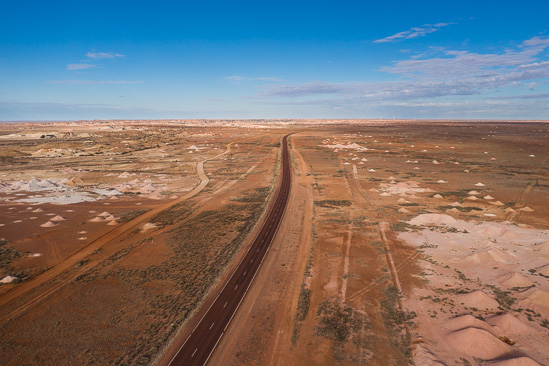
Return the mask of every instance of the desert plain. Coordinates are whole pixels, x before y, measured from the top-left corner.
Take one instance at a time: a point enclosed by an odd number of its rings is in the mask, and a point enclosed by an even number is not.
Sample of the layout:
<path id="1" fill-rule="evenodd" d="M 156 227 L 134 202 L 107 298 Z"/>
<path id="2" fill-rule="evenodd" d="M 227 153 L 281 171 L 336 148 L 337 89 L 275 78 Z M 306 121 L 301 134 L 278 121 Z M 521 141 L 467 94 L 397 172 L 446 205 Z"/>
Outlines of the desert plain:
<path id="1" fill-rule="evenodd" d="M 0 124 L 0 357 L 2 364 L 167 365 L 179 340 L 186 336 L 252 241 L 277 190 L 282 136 L 288 135 L 292 173 L 291 194 L 281 225 L 257 276 L 208 363 L 217 365 L 549 365 L 549 122 L 475 121 L 268 120 L 176 120 L 172 121 L 104 121 Z"/>

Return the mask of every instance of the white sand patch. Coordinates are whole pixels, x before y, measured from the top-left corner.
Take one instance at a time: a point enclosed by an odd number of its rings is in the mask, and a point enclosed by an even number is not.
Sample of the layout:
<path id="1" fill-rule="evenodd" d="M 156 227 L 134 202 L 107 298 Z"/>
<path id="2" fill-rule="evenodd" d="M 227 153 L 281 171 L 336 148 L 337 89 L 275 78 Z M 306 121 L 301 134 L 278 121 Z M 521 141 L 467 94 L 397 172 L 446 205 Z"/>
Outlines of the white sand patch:
<path id="1" fill-rule="evenodd" d="M 87 237 L 80 237 L 76 240 L 84 241 L 82 240 L 87 240 Z"/>
<path id="2" fill-rule="evenodd" d="M 9 276 L 6 276 L 0 280 L 0 284 L 8 284 L 18 279 L 18 277 L 7 275 Z"/>
<path id="3" fill-rule="evenodd" d="M 27 256 L 30 257 L 40 257 L 44 254 L 42 253 L 31 253 Z"/>
<path id="4" fill-rule="evenodd" d="M 72 204 L 76 203 L 85 202 L 95 201 L 96 199 L 86 192 L 71 192 L 67 193 L 54 193 L 53 195 L 45 196 L 33 196 L 25 198 L 19 199 L 18 202 L 22 202 L 40 204 L 48 203 L 62 205 Z"/>
<path id="5" fill-rule="evenodd" d="M 145 223 L 142 227 L 141 232 L 145 232 L 152 229 L 156 228 L 157 226 L 156 224 L 148 222 L 149 223 Z"/>
<path id="6" fill-rule="evenodd" d="M 424 193 L 435 192 L 431 189 L 427 188 L 421 188 L 418 182 L 412 181 L 406 181 L 408 182 L 390 183 L 380 183 L 380 190 L 388 193 L 403 196 L 403 197 L 415 195 L 417 193 Z"/>

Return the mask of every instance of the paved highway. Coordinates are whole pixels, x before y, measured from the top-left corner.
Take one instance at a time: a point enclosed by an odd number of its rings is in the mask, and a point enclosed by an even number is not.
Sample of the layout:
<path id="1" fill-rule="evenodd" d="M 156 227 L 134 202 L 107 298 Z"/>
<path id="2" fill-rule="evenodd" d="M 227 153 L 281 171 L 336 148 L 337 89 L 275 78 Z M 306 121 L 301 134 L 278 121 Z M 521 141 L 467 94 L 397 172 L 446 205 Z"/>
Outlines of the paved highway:
<path id="1" fill-rule="evenodd" d="M 276 233 L 284 213 L 287 204 L 290 191 L 291 181 L 290 163 L 287 142 L 288 135 L 283 137 L 282 144 L 282 181 L 274 202 L 258 235 L 231 276 L 227 281 L 212 304 L 193 331 L 180 348 L 176 355 L 171 360 L 169 365 L 201 366 L 206 364 L 227 328 L 249 288 L 262 262 Z"/>

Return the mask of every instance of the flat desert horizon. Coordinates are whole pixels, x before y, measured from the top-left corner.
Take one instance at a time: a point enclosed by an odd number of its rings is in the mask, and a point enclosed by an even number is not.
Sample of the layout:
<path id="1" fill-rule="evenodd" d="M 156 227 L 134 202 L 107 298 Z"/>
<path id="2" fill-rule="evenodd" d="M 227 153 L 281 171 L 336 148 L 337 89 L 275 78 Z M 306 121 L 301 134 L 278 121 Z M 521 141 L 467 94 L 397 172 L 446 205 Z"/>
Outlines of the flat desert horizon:
<path id="1" fill-rule="evenodd" d="M 0 356 L 4 365 L 42 364 L 71 365 L 385 365 L 549 365 L 549 121 L 303 119 L 182 119 L 0 123 Z"/>

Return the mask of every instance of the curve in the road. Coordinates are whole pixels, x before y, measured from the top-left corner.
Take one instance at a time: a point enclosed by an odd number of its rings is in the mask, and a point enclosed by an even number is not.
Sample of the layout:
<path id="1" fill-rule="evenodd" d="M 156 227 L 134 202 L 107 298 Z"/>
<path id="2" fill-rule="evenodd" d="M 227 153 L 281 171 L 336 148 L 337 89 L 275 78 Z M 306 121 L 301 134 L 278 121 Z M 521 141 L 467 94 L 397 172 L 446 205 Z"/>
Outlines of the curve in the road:
<path id="1" fill-rule="evenodd" d="M 282 138 L 282 174 L 280 187 L 269 212 L 257 236 L 234 271 L 200 321 L 168 364 L 173 366 L 180 365 L 192 366 L 197 365 L 205 365 L 225 332 L 248 290 L 264 258 L 277 231 L 285 210 L 290 192 L 291 180 L 290 163 L 287 142 L 288 135 Z"/>

